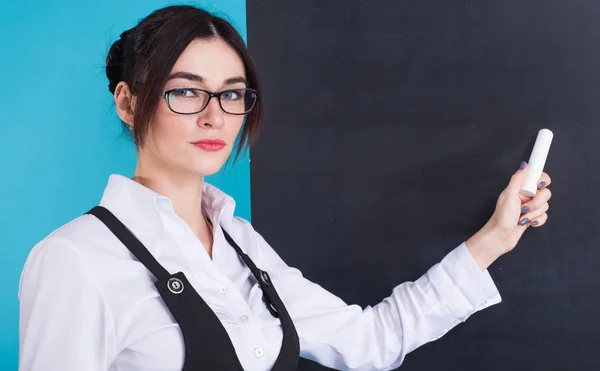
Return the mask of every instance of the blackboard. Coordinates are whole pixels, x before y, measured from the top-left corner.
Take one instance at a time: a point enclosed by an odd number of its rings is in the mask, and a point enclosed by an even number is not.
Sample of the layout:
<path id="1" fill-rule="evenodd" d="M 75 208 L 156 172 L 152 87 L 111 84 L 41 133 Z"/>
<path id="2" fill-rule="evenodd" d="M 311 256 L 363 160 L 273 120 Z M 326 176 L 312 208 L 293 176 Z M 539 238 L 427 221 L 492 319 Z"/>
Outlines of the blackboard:
<path id="1" fill-rule="evenodd" d="M 550 218 L 545 228 L 528 230 L 515 250 L 489 267 L 504 302 L 476 314 L 443 337 L 408 354 L 401 370 L 600 370 L 600 210 L 600 147 L 600 3 L 596 1 L 514 1 L 489 2 L 425 1 L 248 1 L 248 44 L 262 75 L 265 118 L 259 141 L 251 152 L 252 218 L 254 226 L 287 262 L 349 303 L 372 306 L 388 296 L 396 284 L 415 279 L 479 229 L 493 212 L 495 200 L 523 159 L 527 160 L 538 130 L 547 127 L 556 134 L 545 170 L 553 177 Z M 299 370 L 318 370 L 323 368 L 304 359 Z"/>

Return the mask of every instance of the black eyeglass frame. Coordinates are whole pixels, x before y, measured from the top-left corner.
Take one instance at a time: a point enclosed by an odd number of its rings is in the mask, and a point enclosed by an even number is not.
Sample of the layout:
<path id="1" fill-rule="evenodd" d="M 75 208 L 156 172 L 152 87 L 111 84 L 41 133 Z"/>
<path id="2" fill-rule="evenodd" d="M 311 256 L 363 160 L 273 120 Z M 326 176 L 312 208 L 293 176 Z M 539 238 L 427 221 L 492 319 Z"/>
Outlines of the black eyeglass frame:
<path id="1" fill-rule="evenodd" d="M 173 112 L 179 114 L 186 115 L 190 115 L 199 113 L 203 111 L 208 105 L 213 97 L 217 97 L 218 99 L 219 105 L 222 111 L 228 114 L 235 115 L 245 115 L 252 111 L 256 104 L 260 99 L 260 95 L 258 91 L 250 88 L 246 88 L 228 89 L 218 92 L 213 92 L 206 90 L 198 88 L 173 88 L 175 89 L 170 89 L 164 92 L 162 96 L 165 100 L 169 109 Z M 171 106 L 169 99 L 169 94 L 173 92 L 179 90 L 201 91 L 205 93 L 209 96 L 204 106 L 199 110 L 194 112 L 186 113 L 179 112 L 174 110 Z M 247 92 L 251 92 L 255 94 L 256 98 L 252 106 L 247 110 L 243 113 L 231 113 L 224 109 L 221 100 L 221 95 L 230 92 L 235 92 L 240 90 L 244 90 Z"/>

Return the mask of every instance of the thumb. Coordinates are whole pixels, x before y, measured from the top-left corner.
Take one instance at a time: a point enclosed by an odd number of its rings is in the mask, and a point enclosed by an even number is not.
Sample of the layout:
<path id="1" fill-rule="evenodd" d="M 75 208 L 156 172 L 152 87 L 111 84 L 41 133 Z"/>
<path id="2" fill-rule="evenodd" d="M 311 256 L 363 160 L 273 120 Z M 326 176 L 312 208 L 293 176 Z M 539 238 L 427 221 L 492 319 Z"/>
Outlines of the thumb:
<path id="1" fill-rule="evenodd" d="M 524 161 L 523 161 L 518 171 L 513 174 L 506 189 L 506 193 L 513 195 L 519 195 L 521 189 L 526 179 L 528 171 L 528 164 Z"/>

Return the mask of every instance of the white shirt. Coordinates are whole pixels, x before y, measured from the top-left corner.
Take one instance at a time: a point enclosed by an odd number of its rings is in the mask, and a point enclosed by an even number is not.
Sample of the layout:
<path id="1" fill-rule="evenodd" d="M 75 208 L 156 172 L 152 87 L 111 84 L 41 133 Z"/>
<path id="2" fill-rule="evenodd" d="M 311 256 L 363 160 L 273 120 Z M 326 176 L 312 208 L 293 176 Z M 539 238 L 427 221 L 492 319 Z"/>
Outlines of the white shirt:
<path id="1" fill-rule="evenodd" d="M 57 229 L 33 248 L 24 266 L 20 284 L 20 370 L 102 371 L 157 370 L 181 370 L 184 358 L 184 345 L 181 331 L 155 288 L 152 275 L 100 221 L 91 215 L 84 215 Z M 347 304 L 330 292 L 304 278 L 300 271 L 287 265 L 247 221 L 234 216 L 235 200 L 213 186 L 205 183 L 202 206 L 214 225 L 221 225 L 260 268 L 268 271 L 277 290 L 292 317 L 300 339 L 301 355 L 331 368 L 349 370 L 385 370 L 397 368 L 410 351 L 441 336 L 475 312 L 500 301 L 500 296 L 488 273 L 479 269 L 463 243 L 416 281 L 403 283 L 394 288 L 391 295 L 375 306 L 363 308 Z M 100 204 L 110 210 L 131 230 L 170 273 L 182 271 L 221 321 L 232 341 L 243 368 L 248 371 L 269 370 L 278 356 L 282 337 L 280 322 L 269 313 L 262 299 L 262 292 L 253 276 L 226 241 L 220 228 L 215 228 L 212 260 L 186 223 L 174 213 L 170 200 L 126 177 L 111 175 Z"/>

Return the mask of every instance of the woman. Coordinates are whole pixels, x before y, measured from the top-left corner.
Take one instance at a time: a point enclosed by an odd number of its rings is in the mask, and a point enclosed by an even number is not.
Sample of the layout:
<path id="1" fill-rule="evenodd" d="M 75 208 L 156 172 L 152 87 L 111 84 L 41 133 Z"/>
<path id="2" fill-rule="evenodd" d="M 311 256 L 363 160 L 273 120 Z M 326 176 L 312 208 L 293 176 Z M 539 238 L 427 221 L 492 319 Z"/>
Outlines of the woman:
<path id="1" fill-rule="evenodd" d="M 487 224 L 416 281 L 400 284 L 381 304 L 363 309 L 347 304 L 319 286 L 306 280 L 297 269 L 287 266 L 247 221 L 233 216 L 235 203 L 229 196 L 203 181 L 205 176 L 216 173 L 227 161 L 240 134 L 237 153 L 255 138 L 261 115 L 260 91 L 256 69 L 238 33 L 226 21 L 194 7 L 171 6 L 152 13 L 113 44 L 106 61 L 106 71 L 117 112 L 123 124 L 134 136 L 139 159 L 133 178 L 111 175 L 99 206 L 58 229 L 35 246 L 27 260 L 21 277 L 20 369 L 25 370 L 294 370 L 300 355 L 332 368 L 351 370 L 384 370 L 398 367 L 408 352 L 441 336 L 476 311 L 501 301 L 486 268 L 500 256 L 514 248 L 526 228 L 543 226 L 547 219 L 550 177 L 543 173 L 538 194 L 531 200 L 518 195 L 528 167 L 523 163 L 498 199 L 497 208 Z"/>

